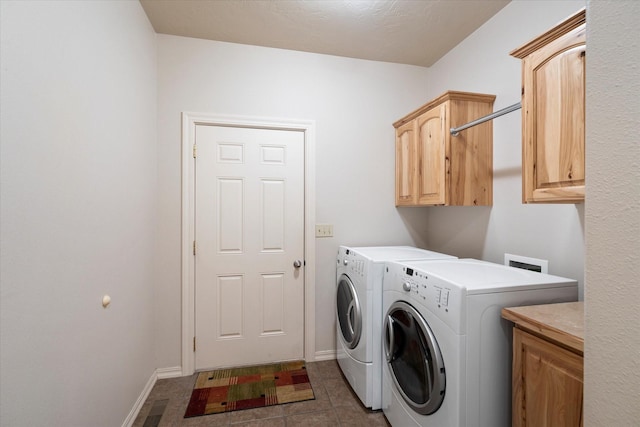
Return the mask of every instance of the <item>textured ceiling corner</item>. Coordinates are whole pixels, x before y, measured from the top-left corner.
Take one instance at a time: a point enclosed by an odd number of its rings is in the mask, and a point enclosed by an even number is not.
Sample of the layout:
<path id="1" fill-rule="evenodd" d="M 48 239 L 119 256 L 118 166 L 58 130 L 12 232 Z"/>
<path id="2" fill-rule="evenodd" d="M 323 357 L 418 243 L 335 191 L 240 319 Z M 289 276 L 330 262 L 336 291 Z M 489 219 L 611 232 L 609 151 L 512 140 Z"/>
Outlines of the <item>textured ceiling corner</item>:
<path id="1" fill-rule="evenodd" d="M 394 1 L 334 0 L 298 1 L 286 0 L 139 0 L 157 33 L 292 50 L 422 66 L 430 66 L 488 20 L 511 0 L 485 0 L 481 1 L 453 0 Z"/>

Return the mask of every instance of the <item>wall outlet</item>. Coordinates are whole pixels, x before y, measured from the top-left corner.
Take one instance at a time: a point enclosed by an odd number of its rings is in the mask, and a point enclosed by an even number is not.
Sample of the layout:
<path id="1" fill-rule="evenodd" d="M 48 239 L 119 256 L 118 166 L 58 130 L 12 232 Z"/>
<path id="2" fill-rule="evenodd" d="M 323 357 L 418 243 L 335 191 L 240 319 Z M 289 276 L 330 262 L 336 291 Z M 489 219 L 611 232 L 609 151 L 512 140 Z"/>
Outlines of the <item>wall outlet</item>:
<path id="1" fill-rule="evenodd" d="M 316 224 L 315 229 L 316 227 L 316 237 L 333 237 L 333 225 L 331 224 Z"/>

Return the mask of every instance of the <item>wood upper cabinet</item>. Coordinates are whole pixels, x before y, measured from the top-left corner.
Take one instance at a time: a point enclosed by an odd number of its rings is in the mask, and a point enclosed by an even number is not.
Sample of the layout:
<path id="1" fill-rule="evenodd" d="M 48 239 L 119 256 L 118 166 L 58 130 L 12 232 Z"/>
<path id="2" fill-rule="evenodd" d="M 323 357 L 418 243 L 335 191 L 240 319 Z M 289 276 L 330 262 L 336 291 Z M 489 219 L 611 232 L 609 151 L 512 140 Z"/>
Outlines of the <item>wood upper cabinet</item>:
<path id="1" fill-rule="evenodd" d="M 495 96 L 491 95 L 449 91 L 394 123 L 396 130 L 396 206 L 431 206 L 436 205 L 455 206 L 492 205 L 493 152 L 492 145 L 492 125 L 490 121 L 463 131 L 457 136 L 451 136 L 450 129 L 460 126 L 488 114 L 492 113 Z"/>
<path id="2" fill-rule="evenodd" d="M 510 54 L 522 60 L 522 76 L 523 168 L 523 203 L 558 202 L 574 203 L 584 201 L 585 187 L 585 71 L 586 25 L 584 9 L 546 33 Z"/>

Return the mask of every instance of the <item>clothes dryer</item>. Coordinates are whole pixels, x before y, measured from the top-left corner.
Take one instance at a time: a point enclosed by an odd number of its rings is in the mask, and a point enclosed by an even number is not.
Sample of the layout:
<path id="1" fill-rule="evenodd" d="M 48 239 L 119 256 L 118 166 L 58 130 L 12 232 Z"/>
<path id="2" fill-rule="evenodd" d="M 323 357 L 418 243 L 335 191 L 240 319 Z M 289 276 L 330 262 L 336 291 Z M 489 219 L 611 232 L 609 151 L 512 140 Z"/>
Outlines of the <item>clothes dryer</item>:
<path id="1" fill-rule="evenodd" d="M 394 262 L 387 263 L 384 273 L 383 306 L 384 320 L 383 343 L 384 353 L 382 410 L 393 427 L 507 427 L 511 425 L 511 357 L 512 325 L 500 317 L 502 307 L 576 301 L 578 297 L 577 281 L 472 259 Z"/>
<path id="2" fill-rule="evenodd" d="M 382 307 L 382 284 L 384 261 L 411 260 L 456 259 L 452 256 L 408 246 L 372 247 L 354 247 L 340 246 L 337 257 L 336 282 L 337 348 L 337 360 L 342 371 L 349 384 L 365 406 L 374 409 L 381 409 L 382 359 L 381 355 Z"/>

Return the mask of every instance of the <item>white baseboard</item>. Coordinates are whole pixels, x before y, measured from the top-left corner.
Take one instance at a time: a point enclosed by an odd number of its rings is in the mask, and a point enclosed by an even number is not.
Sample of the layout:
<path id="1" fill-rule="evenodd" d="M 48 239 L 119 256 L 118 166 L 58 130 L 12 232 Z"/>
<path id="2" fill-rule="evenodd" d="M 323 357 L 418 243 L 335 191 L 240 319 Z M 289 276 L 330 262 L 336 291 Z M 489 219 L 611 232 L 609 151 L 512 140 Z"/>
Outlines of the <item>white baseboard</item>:
<path id="1" fill-rule="evenodd" d="M 152 373 L 152 374 L 142 391 L 135 404 L 127 417 L 124 422 L 122 426 L 125 427 L 131 427 L 151 391 L 157 380 L 157 370 Z"/>
<path id="2" fill-rule="evenodd" d="M 336 359 L 336 351 L 334 350 L 326 350 L 322 351 L 316 351 L 314 361 L 319 361 L 332 360 Z"/>
<path id="3" fill-rule="evenodd" d="M 174 378 L 182 376 L 182 371 L 181 367 L 171 367 L 169 368 L 159 368 L 154 371 L 146 384 L 137 400 L 122 426 L 125 427 L 131 427 L 135 421 L 141 409 L 158 379 Z"/>
<path id="4" fill-rule="evenodd" d="M 181 366 L 175 366 L 177 367 L 162 368 L 156 369 L 157 379 L 177 378 L 183 376 Z"/>

